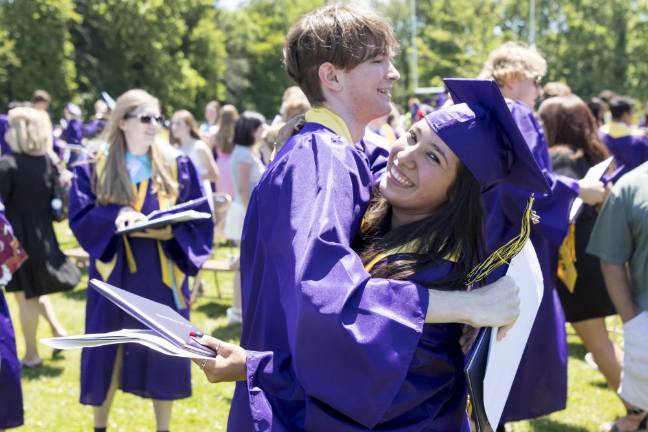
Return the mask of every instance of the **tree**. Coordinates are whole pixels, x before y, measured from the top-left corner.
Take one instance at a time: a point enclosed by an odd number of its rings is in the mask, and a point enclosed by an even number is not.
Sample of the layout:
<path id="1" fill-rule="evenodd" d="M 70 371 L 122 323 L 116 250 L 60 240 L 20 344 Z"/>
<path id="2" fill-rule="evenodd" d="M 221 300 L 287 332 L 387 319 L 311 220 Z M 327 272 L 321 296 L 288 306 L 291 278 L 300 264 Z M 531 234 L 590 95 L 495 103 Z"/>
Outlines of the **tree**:
<path id="1" fill-rule="evenodd" d="M 0 44 L 0 53 L 8 62 L 5 66 L 5 79 L 3 83 L 5 101 L 29 99 L 35 89 L 41 88 L 47 90 L 52 95 L 52 111 L 56 113 L 61 111 L 64 104 L 70 101 L 77 89 L 76 80 L 77 75 L 74 59 L 74 50 L 68 29 L 72 24 L 79 21 L 81 17 L 74 11 L 72 0 L 23 0 L 3 3 L 1 16 L 3 32 L 6 36 Z"/>
<path id="2" fill-rule="evenodd" d="M 215 25 L 216 12 L 209 0 L 178 0 L 170 3 L 160 0 L 135 0 L 127 2 L 120 0 L 105 0 L 98 2 L 87 0 L 77 0 L 77 9 L 83 16 L 83 21 L 74 33 L 77 44 L 77 61 L 80 67 L 82 90 L 97 98 L 98 91 L 105 90 L 116 96 L 131 88 L 139 87 L 147 90 L 160 99 L 167 114 L 182 107 L 201 113 L 205 102 L 210 99 L 223 97 L 224 88 L 220 78 L 224 69 L 224 36 Z"/>

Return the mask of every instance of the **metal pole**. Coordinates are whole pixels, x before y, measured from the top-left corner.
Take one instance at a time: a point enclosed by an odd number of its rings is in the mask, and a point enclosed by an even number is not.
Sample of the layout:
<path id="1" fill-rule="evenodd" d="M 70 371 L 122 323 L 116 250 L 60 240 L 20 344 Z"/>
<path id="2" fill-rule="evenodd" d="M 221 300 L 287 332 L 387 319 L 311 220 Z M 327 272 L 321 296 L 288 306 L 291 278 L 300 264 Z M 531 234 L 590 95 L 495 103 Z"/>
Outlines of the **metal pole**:
<path id="1" fill-rule="evenodd" d="M 534 46 L 535 44 L 535 0 L 529 0 L 529 45 Z"/>
<path id="2" fill-rule="evenodd" d="M 419 85 L 418 84 L 418 61 L 416 41 L 417 28 L 416 15 L 416 0 L 410 0 L 411 24 L 411 45 L 412 51 L 411 62 L 412 86 L 411 93 L 414 94 Z"/>

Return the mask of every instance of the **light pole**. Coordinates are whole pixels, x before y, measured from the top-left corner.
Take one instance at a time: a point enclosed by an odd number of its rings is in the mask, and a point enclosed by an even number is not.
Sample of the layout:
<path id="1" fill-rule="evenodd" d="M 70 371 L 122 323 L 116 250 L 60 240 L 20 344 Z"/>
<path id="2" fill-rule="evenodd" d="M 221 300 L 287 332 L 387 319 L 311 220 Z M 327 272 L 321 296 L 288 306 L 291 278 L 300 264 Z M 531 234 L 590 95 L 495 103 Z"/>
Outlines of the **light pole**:
<path id="1" fill-rule="evenodd" d="M 411 47 L 412 51 L 411 60 L 411 71 L 412 75 L 411 86 L 411 92 L 413 95 L 418 87 L 418 62 L 416 40 L 417 29 L 416 14 L 416 0 L 410 0 L 411 24 Z"/>
<path id="2" fill-rule="evenodd" d="M 534 47 L 535 43 L 535 0 L 529 0 L 529 45 Z"/>

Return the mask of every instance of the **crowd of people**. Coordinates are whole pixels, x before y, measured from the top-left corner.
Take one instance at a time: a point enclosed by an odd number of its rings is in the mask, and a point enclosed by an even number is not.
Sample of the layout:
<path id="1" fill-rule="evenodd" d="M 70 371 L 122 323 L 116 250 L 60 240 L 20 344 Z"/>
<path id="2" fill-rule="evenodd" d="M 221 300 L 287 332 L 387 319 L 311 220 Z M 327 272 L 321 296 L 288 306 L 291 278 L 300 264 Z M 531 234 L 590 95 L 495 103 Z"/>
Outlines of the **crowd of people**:
<path id="1" fill-rule="evenodd" d="M 563 82 L 542 83 L 549 66 L 536 48 L 510 41 L 490 52 L 478 79 L 445 79 L 445 91 L 433 97 L 410 98 L 404 113 L 391 100 L 391 90 L 401 76 L 392 61 L 397 44 L 392 29 L 382 17 L 354 6 L 325 6 L 302 17 L 288 32 L 283 55 L 287 71 L 298 85 L 285 90 L 278 113 L 270 122 L 260 113 L 213 101 L 205 105 L 203 124 L 186 108 L 164 117 L 159 99 L 141 89 L 130 89 L 114 100 L 104 92 L 87 120 L 78 105 L 67 103 L 60 121 L 52 122 L 47 91 L 35 90 L 30 102 L 15 102 L 0 120 L 0 284 L 16 297 L 25 349 L 19 361 L 13 329 L 2 290 L 0 301 L 0 430 L 23 424 L 20 370 L 43 366 L 36 335 L 40 315 L 48 322 L 53 336 L 67 335 L 48 296 L 76 287 L 82 275 L 60 249 L 52 223 L 67 218 L 74 237 L 89 256 L 88 275 L 169 306 L 187 318 L 201 288 L 200 270 L 216 246 L 229 242 L 240 246 L 240 257 L 232 257 L 233 291 L 228 323 L 243 323 L 240 347 L 205 335 L 200 342 L 218 351 L 216 360 L 195 360 L 210 382 L 236 381 L 228 430 L 389 431 L 470 431 L 464 362 L 479 327 L 498 327 L 501 338 L 519 315 L 519 288 L 506 274 L 508 262 L 530 240 L 542 271 L 543 297 L 499 424 L 492 429 L 505 430 L 507 423 L 542 416 L 565 408 L 567 401 L 567 342 L 565 322 L 570 323 L 588 351 L 588 356 L 628 411 L 606 427 L 617 432 L 645 430 L 648 420 L 648 345 L 641 332 L 648 328 L 648 110 L 637 116 L 635 99 L 606 90 L 591 99 L 581 99 Z M 94 431 L 106 431 L 111 404 L 117 389 L 152 400 L 158 432 L 169 430 L 173 401 L 191 396 L 191 362 L 132 344 L 84 349 L 81 357 L 80 402 L 93 407 Z M 85 333 L 144 327 L 90 287 L 86 297 Z M 120 235 L 115 232 L 144 221 L 152 211 L 171 212 L 180 204 L 211 213 L 213 217 Z M 624 324 L 624 350 L 611 339 L 605 318 L 618 314 Z M 603 178 L 589 179 L 589 169 L 612 158 Z M 571 214 L 577 200 L 584 202 L 582 212 Z"/>

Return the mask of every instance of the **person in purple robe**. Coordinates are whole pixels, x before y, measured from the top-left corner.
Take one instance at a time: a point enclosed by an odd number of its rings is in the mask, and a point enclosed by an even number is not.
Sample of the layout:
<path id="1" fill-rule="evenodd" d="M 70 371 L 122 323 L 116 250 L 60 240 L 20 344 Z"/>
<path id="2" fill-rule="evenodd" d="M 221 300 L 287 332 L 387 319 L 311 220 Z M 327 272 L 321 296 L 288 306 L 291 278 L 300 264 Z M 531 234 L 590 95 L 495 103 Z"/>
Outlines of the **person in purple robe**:
<path id="1" fill-rule="evenodd" d="M 648 160 L 648 132 L 632 125 L 634 114 L 634 101 L 630 98 L 623 96 L 615 96 L 610 100 L 609 105 L 611 116 L 611 122 L 604 125 L 599 129 L 599 136 L 610 152 L 614 157 L 618 169 L 612 176 L 613 180 L 618 180 L 621 176 L 635 168 Z"/>
<path id="2" fill-rule="evenodd" d="M 64 114 L 64 119 L 60 122 L 64 125 L 60 137 L 60 139 L 66 143 L 66 148 L 68 152 L 66 163 L 66 166 L 70 169 L 79 157 L 81 150 L 82 152 L 83 128 L 84 126 L 81 118 L 82 114 L 80 107 L 73 103 L 69 103 L 65 105 Z"/>
<path id="3" fill-rule="evenodd" d="M 16 349 L 15 335 L 11 318 L 2 287 L 10 280 L 13 267 L 7 265 L 9 260 L 14 260 L 18 258 L 7 252 L 16 249 L 11 243 L 18 242 L 13 236 L 9 222 L 5 217 L 3 204 L 0 200 L 0 430 L 18 427 L 24 423 L 23 403 L 21 381 L 21 368 Z M 24 261 L 24 257 L 19 260 Z M 25 252 L 21 250 L 22 255 Z"/>
<path id="4" fill-rule="evenodd" d="M 202 197 L 202 191 L 196 170 L 188 158 L 181 155 L 168 144 L 156 141 L 162 121 L 158 100 L 143 90 L 130 90 L 119 97 L 105 131 L 105 144 L 94 158 L 76 166 L 70 196 L 69 225 L 80 244 L 90 254 L 89 278 L 97 278 L 173 308 L 185 317 L 189 317 L 188 301 L 189 297 L 188 276 L 195 274 L 211 253 L 213 230 L 211 219 L 177 224 L 153 230 L 140 231 L 127 235 L 116 235 L 115 230 L 146 220 L 151 211 L 168 209 L 174 205 Z M 153 400 L 158 431 L 168 430 L 173 400 L 189 397 L 191 393 L 190 362 L 186 359 L 173 358 L 134 344 L 128 344 L 121 347 L 103 347 L 83 350 L 81 361 L 81 403 L 94 406 L 94 430 L 105 430 L 111 404 L 116 388 Z M 99 333 L 128 328 L 145 328 L 142 324 L 120 310 L 92 288 L 88 288 L 86 310 L 86 333 Z M 207 201 L 201 201 L 196 210 L 209 212 Z"/>
<path id="5" fill-rule="evenodd" d="M 541 80 L 546 71 L 546 61 L 535 49 L 518 43 L 507 42 L 490 53 L 480 76 L 496 81 L 508 103 L 512 115 L 526 142 L 550 185 L 551 192 L 537 197 L 535 208 L 540 222 L 532 227 L 531 240 L 539 259 L 544 281 L 544 295 L 502 416 L 502 423 L 538 417 L 562 409 L 566 406 L 567 390 L 567 348 L 564 316 L 555 287 L 555 273 L 558 251 L 567 233 L 569 222 L 569 211 L 574 198 L 580 196 L 587 205 L 595 205 L 603 201 L 606 191 L 602 183 L 571 179 L 554 173 L 543 130 L 533 111 L 534 104 L 541 93 Z M 488 220 L 486 224 L 487 239 L 486 243 L 489 250 L 499 247 L 520 211 L 520 198 L 525 192 L 519 188 L 508 184 L 489 192 L 485 198 Z"/>
<path id="6" fill-rule="evenodd" d="M 464 364 L 457 350 L 457 327 L 442 328 L 425 336 L 438 343 L 417 351 L 426 323 L 470 323 L 474 325 L 498 326 L 510 323 L 511 300 L 518 299 L 508 279 L 472 292 L 432 289 L 408 281 L 372 278 L 352 246 L 371 196 L 372 187 L 386 164 L 379 151 L 361 140 L 367 122 L 389 111 L 389 90 L 399 75 L 391 63 L 393 33 L 384 19 L 350 6 L 327 6 L 303 17 L 289 32 L 285 50 L 289 73 L 296 79 L 315 108 L 307 113 L 305 127 L 282 147 L 252 195 L 242 238 L 243 327 L 242 348 L 208 338 L 202 339 L 219 351 L 214 361 L 197 361 L 212 382 L 238 379 L 229 419 L 228 430 L 366 430 L 382 424 L 392 430 L 466 430 L 463 383 L 453 386 Z M 440 267 L 420 274 L 421 281 L 442 280 L 451 272 L 453 255 L 434 250 Z M 451 141 L 454 120 L 464 132 L 472 113 L 456 110 L 453 118 L 439 118 L 440 124 L 447 124 Z M 453 181 L 438 175 L 441 197 Z M 425 381 L 426 391 L 416 392 L 418 380 Z M 430 132 L 432 126 L 425 121 L 417 126 Z M 421 376 L 407 378 L 410 367 Z M 416 411 L 430 397 L 428 406 Z"/>
<path id="7" fill-rule="evenodd" d="M 95 113 L 92 118 L 88 122 L 83 124 L 82 133 L 84 138 L 92 139 L 97 136 L 102 132 L 105 127 L 107 120 L 109 116 L 109 109 L 107 103 L 103 100 L 99 98 L 94 105 Z"/>
<path id="8" fill-rule="evenodd" d="M 12 153 L 11 148 L 5 138 L 5 135 L 9 125 L 8 118 L 7 114 L 0 114 L 0 156 L 7 155 Z"/>

